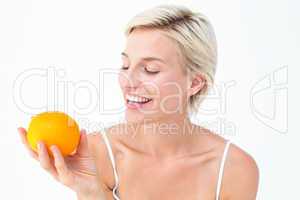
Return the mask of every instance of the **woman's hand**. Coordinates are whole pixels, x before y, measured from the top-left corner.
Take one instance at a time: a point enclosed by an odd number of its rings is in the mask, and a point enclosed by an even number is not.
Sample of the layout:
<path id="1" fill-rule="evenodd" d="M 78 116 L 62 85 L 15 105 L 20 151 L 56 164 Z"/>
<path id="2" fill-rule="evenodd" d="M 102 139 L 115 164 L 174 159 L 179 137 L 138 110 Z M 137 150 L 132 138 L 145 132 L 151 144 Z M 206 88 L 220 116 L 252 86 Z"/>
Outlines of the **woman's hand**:
<path id="1" fill-rule="evenodd" d="M 25 129 L 21 127 L 18 130 L 22 141 L 32 157 L 39 162 L 44 169 L 51 174 L 53 178 L 71 189 L 77 193 L 77 195 L 89 198 L 97 197 L 97 199 L 101 199 L 103 193 L 97 181 L 96 172 L 96 166 L 92 157 L 89 152 L 87 136 L 84 130 L 81 130 L 80 142 L 75 154 L 69 156 L 63 157 L 59 149 L 54 145 L 50 147 L 52 153 L 54 158 L 51 158 L 48 153 L 46 146 L 43 142 L 38 142 L 38 153 L 37 153 L 31 149 L 26 138 L 27 133 Z"/>

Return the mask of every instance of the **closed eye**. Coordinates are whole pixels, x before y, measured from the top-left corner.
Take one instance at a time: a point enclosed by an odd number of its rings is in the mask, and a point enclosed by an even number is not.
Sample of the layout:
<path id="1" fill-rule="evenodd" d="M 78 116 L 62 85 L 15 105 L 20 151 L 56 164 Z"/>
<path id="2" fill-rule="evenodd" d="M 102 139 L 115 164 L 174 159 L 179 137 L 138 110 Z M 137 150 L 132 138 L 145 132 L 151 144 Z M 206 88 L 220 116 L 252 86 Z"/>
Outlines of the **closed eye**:
<path id="1" fill-rule="evenodd" d="M 149 71 L 145 66 L 144 69 L 147 73 L 152 74 L 156 74 L 160 72 L 158 71 Z M 126 70 L 130 67 L 124 66 L 123 66 L 122 65 L 121 70 Z"/>
<path id="2" fill-rule="evenodd" d="M 146 67 L 144 68 L 146 72 L 152 74 L 156 74 L 160 72 L 158 71 L 149 71 Z"/>
<path id="3" fill-rule="evenodd" d="M 130 67 L 123 66 L 119 69 L 124 70 L 126 70 Z"/>

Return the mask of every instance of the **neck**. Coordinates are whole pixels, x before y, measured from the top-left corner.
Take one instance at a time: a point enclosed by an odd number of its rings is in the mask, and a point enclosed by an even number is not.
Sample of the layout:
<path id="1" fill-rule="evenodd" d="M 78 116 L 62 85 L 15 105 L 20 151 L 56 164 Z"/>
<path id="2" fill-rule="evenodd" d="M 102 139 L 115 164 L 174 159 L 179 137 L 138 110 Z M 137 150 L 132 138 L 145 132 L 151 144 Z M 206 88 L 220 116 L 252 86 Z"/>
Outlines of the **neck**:
<path id="1" fill-rule="evenodd" d="M 133 140 L 138 148 L 143 152 L 151 156 L 158 158 L 165 158 L 181 156 L 185 155 L 191 152 L 196 137 L 195 130 L 196 126 L 191 123 L 188 117 L 184 116 L 180 117 L 177 116 L 176 118 L 168 118 L 163 120 L 155 121 L 151 120 L 147 121 L 146 119 L 143 123 L 137 123 L 133 125 L 134 131 L 131 130 Z"/>

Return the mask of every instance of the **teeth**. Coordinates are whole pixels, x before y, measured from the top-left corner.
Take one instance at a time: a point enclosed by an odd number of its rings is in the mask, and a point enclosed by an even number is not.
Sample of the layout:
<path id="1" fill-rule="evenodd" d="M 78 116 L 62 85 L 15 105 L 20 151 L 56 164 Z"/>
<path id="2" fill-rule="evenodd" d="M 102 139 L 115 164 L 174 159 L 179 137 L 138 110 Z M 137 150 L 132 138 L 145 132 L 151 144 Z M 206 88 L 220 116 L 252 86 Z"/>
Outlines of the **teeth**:
<path id="1" fill-rule="evenodd" d="M 126 99 L 130 101 L 138 102 L 143 103 L 141 102 L 146 102 L 150 100 L 151 100 L 151 99 L 143 97 L 135 96 L 126 94 Z"/>

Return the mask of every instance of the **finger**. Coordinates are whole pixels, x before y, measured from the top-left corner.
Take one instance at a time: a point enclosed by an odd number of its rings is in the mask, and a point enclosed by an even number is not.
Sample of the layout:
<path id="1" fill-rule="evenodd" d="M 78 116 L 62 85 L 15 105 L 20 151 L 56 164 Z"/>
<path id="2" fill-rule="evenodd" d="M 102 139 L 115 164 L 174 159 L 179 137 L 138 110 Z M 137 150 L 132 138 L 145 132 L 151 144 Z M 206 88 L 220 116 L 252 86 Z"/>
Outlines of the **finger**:
<path id="1" fill-rule="evenodd" d="M 56 145 L 52 145 L 50 148 L 51 151 L 53 155 L 54 159 L 54 165 L 58 174 L 58 176 L 61 182 L 66 185 L 70 187 L 73 181 L 73 177 L 72 174 L 68 168 L 65 162 L 64 158 L 61 153 L 57 146 Z"/>
<path id="2" fill-rule="evenodd" d="M 21 127 L 19 127 L 18 130 L 18 132 L 20 136 L 22 142 L 28 151 L 31 157 L 32 157 L 36 160 L 38 160 L 38 156 L 36 152 L 33 150 L 32 149 L 28 143 L 26 136 L 27 133 L 25 129 Z"/>
<path id="3" fill-rule="evenodd" d="M 87 137 L 88 149 L 90 156 L 94 158 L 96 162 L 96 166 L 99 163 L 101 163 L 102 152 L 103 152 L 106 150 L 102 147 L 105 147 L 106 144 L 103 143 L 105 143 L 102 137 L 100 132 L 93 132 L 95 133 L 88 134 Z"/>
<path id="4" fill-rule="evenodd" d="M 83 134 L 81 133 L 86 133 L 86 130 L 85 129 L 81 129 L 80 133 Z"/>
<path id="5" fill-rule="evenodd" d="M 40 165 L 56 179 L 57 177 L 57 173 L 52 163 L 51 162 L 46 146 L 42 141 L 39 141 L 38 144 L 38 158 L 40 162 Z"/>
<path id="6" fill-rule="evenodd" d="M 76 151 L 76 154 L 83 156 L 87 156 L 88 154 L 88 145 L 86 132 L 83 128 L 83 130 L 81 130 L 80 135 L 80 139 L 79 144 Z"/>

